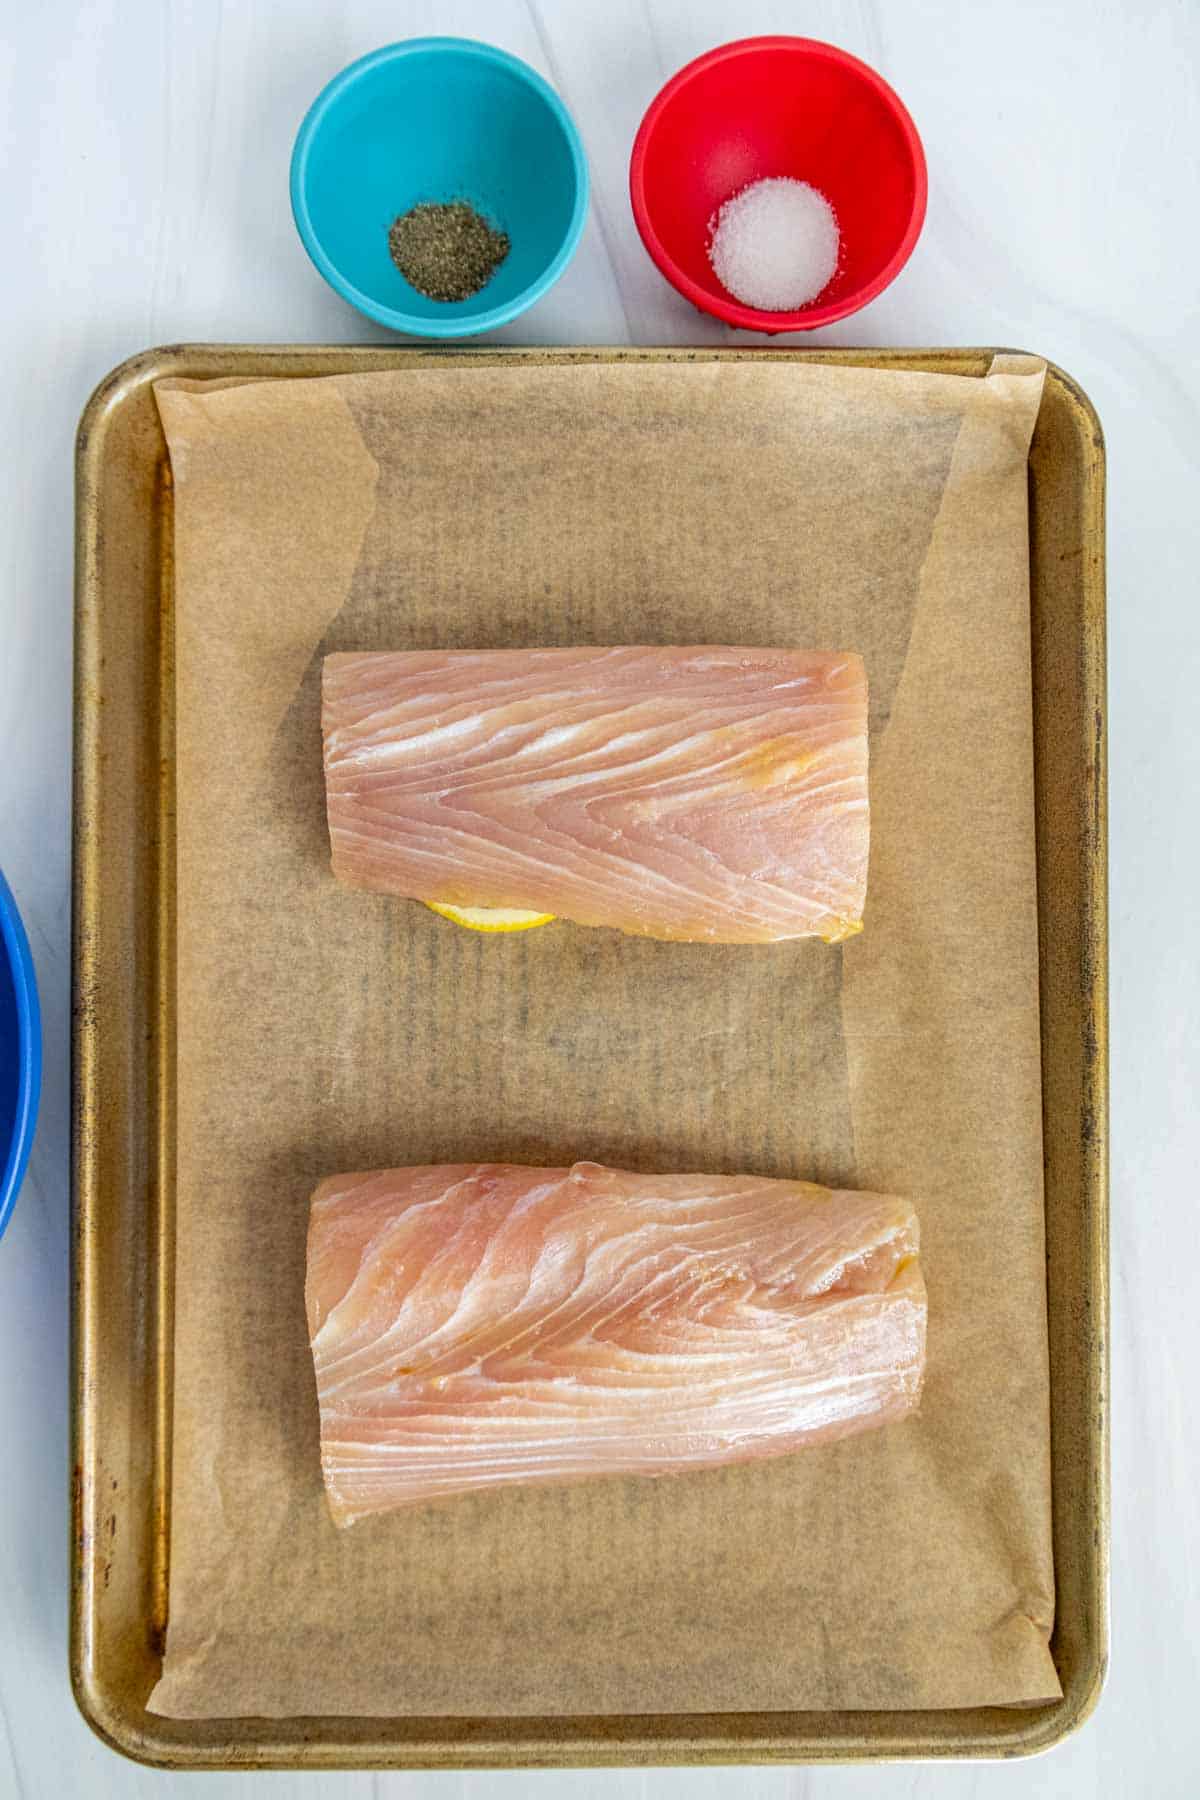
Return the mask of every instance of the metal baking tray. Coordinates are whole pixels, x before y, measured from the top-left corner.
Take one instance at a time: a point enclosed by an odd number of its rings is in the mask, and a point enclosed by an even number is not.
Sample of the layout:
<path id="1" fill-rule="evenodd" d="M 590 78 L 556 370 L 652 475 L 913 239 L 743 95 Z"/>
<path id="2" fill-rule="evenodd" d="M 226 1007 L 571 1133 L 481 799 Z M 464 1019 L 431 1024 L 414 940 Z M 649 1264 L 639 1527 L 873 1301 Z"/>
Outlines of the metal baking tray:
<path id="1" fill-rule="evenodd" d="M 161 1767 L 432 1768 L 751 1763 L 1022 1755 L 1049 1747 L 1086 1719 L 1103 1683 L 1107 1649 L 1108 1383 L 1104 445 L 1094 409 L 1068 376 L 1051 367 L 1030 455 L 1032 622 L 1056 1621 L 1051 1647 L 1064 1697 L 1038 1709 L 518 1718 L 331 1718 L 166 1720 L 145 1710 L 160 1669 L 168 1605 L 173 1299 L 174 722 L 171 477 L 151 385 L 162 376 L 278 378 L 487 361 L 661 361 L 761 357 L 983 376 L 993 351 L 425 349 L 182 346 L 144 352 L 102 382 L 82 417 L 77 444 L 74 873 L 74 1009 L 71 1675 L 80 1710 L 99 1734 L 123 1753 Z"/>

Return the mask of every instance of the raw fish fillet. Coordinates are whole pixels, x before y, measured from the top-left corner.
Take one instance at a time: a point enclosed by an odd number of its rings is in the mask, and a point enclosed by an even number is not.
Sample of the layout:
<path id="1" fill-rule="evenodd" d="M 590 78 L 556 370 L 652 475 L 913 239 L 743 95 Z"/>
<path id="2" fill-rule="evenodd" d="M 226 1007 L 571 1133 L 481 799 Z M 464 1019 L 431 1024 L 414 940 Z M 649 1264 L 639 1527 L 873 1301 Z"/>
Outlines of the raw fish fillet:
<path id="1" fill-rule="evenodd" d="M 612 1474 L 665 1475 L 785 1452 L 899 1419 L 917 1404 L 924 1363 L 926 1307 L 915 1214 L 901 1199 L 747 1176 L 643 1176 L 581 1162 L 569 1169 L 480 1164 L 415 1167 L 334 1177 L 317 1188 L 311 1208 L 306 1299 L 319 1402 L 323 1471 L 332 1517 L 342 1527 L 377 1512 L 467 1492 Z"/>
<path id="2" fill-rule="evenodd" d="M 322 668 L 325 775 L 334 872 L 351 885 L 457 906 L 517 908 L 668 939 L 755 942 L 815 935 L 834 942 L 860 930 L 868 864 L 867 683 L 859 656 L 778 649 L 625 647 L 330 655 Z"/>

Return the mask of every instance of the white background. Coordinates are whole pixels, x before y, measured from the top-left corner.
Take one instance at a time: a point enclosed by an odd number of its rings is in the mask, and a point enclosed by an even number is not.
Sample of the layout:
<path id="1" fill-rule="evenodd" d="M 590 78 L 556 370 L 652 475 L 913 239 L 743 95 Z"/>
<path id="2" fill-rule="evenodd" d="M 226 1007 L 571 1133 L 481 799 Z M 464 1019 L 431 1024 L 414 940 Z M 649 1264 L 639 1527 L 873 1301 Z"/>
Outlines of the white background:
<path id="1" fill-rule="evenodd" d="M 883 1797 L 1200 1795 L 1200 1459 L 1197 1455 L 1200 1007 L 1196 938 L 1200 917 L 1200 593 L 1200 5 L 1197 0 L 897 0 L 780 4 L 709 0 L 226 0 L 31 0 L 0 11 L 0 853 L 23 907 L 40 973 L 46 1024 L 46 1089 L 32 1170 L 0 1254 L 0 1797 L 146 1795 L 180 1787 L 211 1800 L 257 1792 L 303 1796 L 569 1800 L 793 1800 Z M 640 114 L 665 77 L 704 48 L 754 31 L 790 31 L 831 39 L 875 64 L 905 97 L 923 135 L 931 173 L 928 224 L 908 269 L 875 305 L 814 341 L 877 345 L 1001 344 L 1040 352 L 1064 365 L 1093 397 L 1107 432 L 1110 479 L 1114 1448 L 1112 1675 L 1096 1716 L 1074 1740 L 1030 1764 L 828 1770 L 480 1775 L 166 1776 L 134 1768 L 95 1741 L 76 1714 L 66 1682 L 69 896 L 72 434 L 82 403 L 105 370 L 141 347 L 177 340 L 366 341 L 383 335 L 341 304 L 310 268 L 289 220 L 286 173 L 292 134 L 313 95 L 346 60 L 399 37 L 437 31 L 487 37 L 524 57 L 554 81 L 580 125 L 593 168 L 593 208 L 578 256 L 557 289 L 499 338 L 518 343 L 752 343 L 693 313 L 662 281 L 641 250 L 628 208 L 625 165 Z"/>

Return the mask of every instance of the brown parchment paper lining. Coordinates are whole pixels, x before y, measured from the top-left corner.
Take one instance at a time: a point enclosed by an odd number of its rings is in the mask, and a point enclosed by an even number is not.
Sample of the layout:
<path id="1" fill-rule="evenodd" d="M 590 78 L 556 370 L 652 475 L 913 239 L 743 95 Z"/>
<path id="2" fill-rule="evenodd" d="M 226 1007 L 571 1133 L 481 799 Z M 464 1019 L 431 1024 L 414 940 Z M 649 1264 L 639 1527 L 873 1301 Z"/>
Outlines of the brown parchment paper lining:
<path id="1" fill-rule="evenodd" d="M 169 1716 L 702 1712 L 1037 1703 L 1060 1691 L 1047 1647 L 1052 1615 L 1025 462 L 1041 391 L 1042 364 L 1003 357 L 985 380 L 768 362 L 489 364 L 247 384 L 158 384 L 175 485 L 178 765 L 177 1248 L 170 1615 L 164 1672 L 150 1705 Z M 318 1179 L 340 1169 L 479 1157 L 559 1164 L 580 1155 L 640 1169 L 753 1171 L 891 1189 L 917 1200 L 930 1298 L 930 1370 L 921 1415 L 900 1427 L 774 1462 L 653 1483 L 620 1480 L 454 1501 L 335 1532 L 324 1509 L 302 1292 L 307 1200 Z M 873 847 L 865 933 L 846 947 L 664 945 L 561 924 L 499 940 L 462 933 L 416 904 L 338 888 L 329 875 L 318 726 L 320 658 L 334 649 L 579 643 L 740 643 L 859 649 L 871 676 Z"/>

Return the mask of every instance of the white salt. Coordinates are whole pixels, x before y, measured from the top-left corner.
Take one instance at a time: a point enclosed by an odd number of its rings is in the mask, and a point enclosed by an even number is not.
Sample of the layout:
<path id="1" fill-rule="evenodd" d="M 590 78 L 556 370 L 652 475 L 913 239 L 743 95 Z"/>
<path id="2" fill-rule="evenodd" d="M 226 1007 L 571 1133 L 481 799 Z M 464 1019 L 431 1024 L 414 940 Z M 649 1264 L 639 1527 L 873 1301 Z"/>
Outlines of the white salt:
<path id="1" fill-rule="evenodd" d="M 837 269 L 840 235 L 835 215 L 826 197 L 806 182 L 783 177 L 758 180 L 725 202 L 715 216 L 709 257 L 720 284 L 739 302 L 761 310 L 790 311 L 803 306 L 823 292 Z"/>

